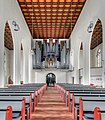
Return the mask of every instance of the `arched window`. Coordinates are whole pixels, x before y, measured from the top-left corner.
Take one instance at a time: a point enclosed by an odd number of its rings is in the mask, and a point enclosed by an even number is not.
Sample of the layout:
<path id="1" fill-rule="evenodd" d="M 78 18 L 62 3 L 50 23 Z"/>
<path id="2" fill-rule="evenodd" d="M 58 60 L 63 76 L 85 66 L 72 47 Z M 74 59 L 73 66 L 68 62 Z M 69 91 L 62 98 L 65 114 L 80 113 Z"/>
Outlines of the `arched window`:
<path id="1" fill-rule="evenodd" d="M 97 54 L 97 67 L 102 67 L 102 56 L 101 49 L 98 49 Z"/>

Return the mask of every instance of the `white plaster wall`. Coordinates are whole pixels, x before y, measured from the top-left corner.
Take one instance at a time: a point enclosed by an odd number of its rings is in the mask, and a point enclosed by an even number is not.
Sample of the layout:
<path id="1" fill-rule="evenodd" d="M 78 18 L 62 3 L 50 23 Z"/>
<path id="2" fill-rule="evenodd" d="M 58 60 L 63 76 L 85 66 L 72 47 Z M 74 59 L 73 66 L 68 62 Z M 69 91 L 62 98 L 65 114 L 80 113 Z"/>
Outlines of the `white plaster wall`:
<path id="1" fill-rule="evenodd" d="M 103 44 L 101 44 L 99 45 L 91 51 L 91 60 L 92 62 L 91 67 L 97 67 L 97 57 L 96 57 L 98 49 L 101 49 L 101 52 L 103 49 L 102 48 Z M 103 56 L 103 52 L 102 51 L 102 56 Z"/>
<path id="2" fill-rule="evenodd" d="M 80 50 L 79 57 L 79 69 L 83 68 L 83 50 Z M 92 66 L 92 63 L 93 59 L 92 61 L 93 57 L 92 50 L 90 50 L 90 66 Z"/>
<path id="3" fill-rule="evenodd" d="M 73 83 L 73 81 L 74 73 L 72 72 L 68 72 L 66 73 L 67 83 Z"/>
<path id="4" fill-rule="evenodd" d="M 4 64 L 5 76 L 5 85 L 6 85 L 8 81 L 8 77 L 11 76 L 12 81 L 13 79 L 13 50 L 10 50 L 5 47 L 5 62 L 7 63 Z M 23 80 L 23 51 L 21 51 L 21 58 L 20 63 L 21 61 L 20 65 L 21 63 L 21 80 Z"/>
<path id="5" fill-rule="evenodd" d="M 13 81 L 13 58 L 14 60 L 13 50 L 8 50 L 9 54 L 9 59 L 10 63 L 9 61 L 10 72 L 11 78 Z M 23 80 L 23 51 L 21 49 L 21 52 L 20 63 L 19 63 L 21 67 L 20 72 L 21 76 L 21 80 Z"/>
<path id="6" fill-rule="evenodd" d="M 103 31 L 103 59 L 105 62 L 105 40 L 104 42 L 105 35 L 104 31 L 105 27 L 105 14 L 104 16 L 103 12 L 105 9 L 104 4 L 105 6 L 105 0 L 87 0 L 87 1 L 82 11 L 82 13 L 81 13 L 77 22 L 70 37 L 71 41 L 71 50 L 74 50 L 74 56 L 75 62 L 74 60 L 75 68 L 79 67 L 78 66 L 78 57 L 79 45 L 82 41 L 83 43 L 83 51 L 84 49 L 83 56 L 83 68 L 84 66 L 83 73 L 83 81 L 84 79 L 83 83 L 88 85 L 89 83 L 90 85 L 90 56 L 91 58 L 90 53 L 90 48 L 92 33 L 88 33 L 87 30 L 88 27 L 91 21 L 92 21 L 95 27 L 95 25 L 98 19 L 100 19 L 102 23 Z M 103 72 L 103 80 L 105 80 L 105 65 L 104 63 Z M 77 70 L 78 69 L 75 69 L 75 74 Z M 76 77 L 76 73 L 75 76 L 76 80 L 77 79 Z M 94 28 L 93 26 L 93 30 Z M 105 85 L 105 82 L 104 83 Z"/>
<path id="7" fill-rule="evenodd" d="M 33 79 L 32 77 L 33 80 L 32 81 L 36 83 L 46 83 L 46 75 L 49 73 L 54 73 L 56 76 L 56 82 L 59 83 L 66 83 L 67 81 L 66 82 L 67 79 L 66 72 L 58 71 L 60 70 L 54 71 L 50 70 L 52 71 L 49 70 L 49 71 L 42 70 L 44 71 L 37 71 L 33 70 Z"/>
<path id="8" fill-rule="evenodd" d="M 9 62 L 10 66 L 10 72 L 11 78 L 13 81 L 13 58 L 14 60 L 13 56 L 14 58 L 13 54 L 13 50 L 9 50 L 10 56 L 10 64 Z"/>
<path id="9" fill-rule="evenodd" d="M 95 76 L 96 74 L 96 76 L 101 75 L 102 77 L 102 68 L 92 68 L 91 71 L 91 76 Z"/>
<path id="10" fill-rule="evenodd" d="M 4 63 L 5 61 L 4 66 L 4 70 L 5 80 L 5 84 L 7 84 L 8 80 L 7 82 L 9 75 L 10 77 L 10 53 L 8 49 L 6 47 L 5 49 L 5 54 Z"/>
<path id="11" fill-rule="evenodd" d="M 80 50 L 79 57 L 79 69 L 83 68 L 83 50 Z"/>
<path id="12" fill-rule="evenodd" d="M 98 49 L 101 49 L 102 52 L 102 49 L 103 44 L 101 44 L 99 45 L 95 48 L 91 50 L 90 51 L 90 67 L 97 67 L 97 57 L 96 57 Z M 83 50 L 80 50 L 79 61 L 79 69 L 83 68 Z M 104 53 L 102 53 L 102 54 L 103 54 Z"/>
<path id="13" fill-rule="evenodd" d="M 20 60 L 21 64 L 20 62 L 21 66 L 21 80 L 23 80 L 23 50 L 21 50 L 21 55 Z"/>
<path id="14" fill-rule="evenodd" d="M 0 0 L 0 17 L 1 15 L 0 24 L 0 67 L 1 65 L 0 70 L 0 79 L 1 77 L 0 83 L 0 87 L 3 87 L 4 85 L 5 78 L 4 71 L 4 31 L 6 22 L 8 22 L 11 29 L 12 35 L 14 46 L 15 53 L 14 54 L 14 67 L 10 66 L 10 69 L 14 68 L 13 69 L 14 73 L 14 77 L 13 79 L 15 84 L 19 84 L 20 82 L 21 77 L 20 70 L 21 72 L 20 68 L 21 70 L 20 57 L 21 53 L 20 51 L 21 41 L 23 44 L 24 52 L 24 56 L 25 60 L 24 67 L 28 69 L 27 70 L 23 69 L 25 70 L 24 73 L 24 80 L 28 81 L 29 79 L 29 73 L 28 71 L 30 66 L 27 65 L 29 65 L 28 61 L 29 57 L 28 55 L 31 48 L 31 35 L 25 20 L 23 16 L 22 12 L 18 4 L 17 0 Z M 13 29 L 12 22 L 14 19 L 16 22 L 20 27 L 20 31 L 16 32 L 15 33 Z"/>

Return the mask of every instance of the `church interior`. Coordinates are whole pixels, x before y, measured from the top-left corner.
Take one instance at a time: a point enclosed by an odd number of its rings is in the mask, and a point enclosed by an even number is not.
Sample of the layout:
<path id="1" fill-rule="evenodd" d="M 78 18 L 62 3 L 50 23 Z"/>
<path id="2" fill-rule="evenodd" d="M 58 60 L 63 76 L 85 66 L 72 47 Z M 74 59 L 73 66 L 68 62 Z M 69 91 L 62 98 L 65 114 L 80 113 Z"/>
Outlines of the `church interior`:
<path id="1" fill-rule="evenodd" d="M 0 0 L 0 79 L 0 120 L 105 120 L 105 62 L 105 15 L 103 14 L 105 7 L 105 0 L 37 0 Z"/>

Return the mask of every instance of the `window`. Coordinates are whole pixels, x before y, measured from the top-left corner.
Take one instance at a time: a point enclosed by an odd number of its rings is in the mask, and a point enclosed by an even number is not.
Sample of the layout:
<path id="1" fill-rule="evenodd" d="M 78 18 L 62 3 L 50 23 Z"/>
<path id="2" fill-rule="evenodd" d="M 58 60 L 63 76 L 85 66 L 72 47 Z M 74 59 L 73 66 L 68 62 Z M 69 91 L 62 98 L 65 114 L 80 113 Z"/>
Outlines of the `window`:
<path id="1" fill-rule="evenodd" d="M 102 56 L 101 49 L 98 49 L 97 54 L 97 67 L 102 67 Z"/>

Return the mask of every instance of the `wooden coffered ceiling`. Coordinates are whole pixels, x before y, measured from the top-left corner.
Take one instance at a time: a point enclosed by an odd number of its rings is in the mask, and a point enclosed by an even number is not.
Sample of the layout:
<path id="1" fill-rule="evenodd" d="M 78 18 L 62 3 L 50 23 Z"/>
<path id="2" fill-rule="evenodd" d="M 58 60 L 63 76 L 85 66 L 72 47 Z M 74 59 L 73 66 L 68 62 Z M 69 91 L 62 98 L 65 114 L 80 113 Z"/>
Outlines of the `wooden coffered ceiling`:
<path id="1" fill-rule="evenodd" d="M 102 43 L 103 39 L 102 41 L 102 33 L 103 35 L 102 30 L 102 24 L 100 20 L 98 20 L 95 26 L 92 37 L 91 44 L 91 49 L 93 49 L 98 46 L 98 45 Z"/>
<path id="2" fill-rule="evenodd" d="M 103 42 L 103 39 L 102 41 L 103 37 L 102 24 L 100 20 L 98 18 L 98 21 L 97 21 L 93 31 L 91 42 L 91 47 L 90 45 L 91 51 L 93 49 Z M 80 49 L 83 50 L 83 44 L 81 42 L 81 45 Z"/>
<path id="3" fill-rule="evenodd" d="M 23 13 L 25 19 L 27 23 L 33 38 L 39 38 L 43 39 L 52 38 L 56 39 L 63 38 L 69 38 L 70 35 L 77 21 L 83 7 L 86 1 L 87 0 L 17 0 L 20 6 Z M 93 49 L 102 42 L 102 25 L 100 20 L 98 20 L 93 32 L 91 45 L 91 49 Z M 5 29 L 4 38 L 4 44 L 9 50 L 13 50 L 13 43 L 12 38 L 11 31 L 7 22 Z"/>
<path id="4" fill-rule="evenodd" d="M 87 0 L 18 0 L 20 6 L 27 23 L 33 37 L 34 38 L 43 39 L 52 38 L 56 39 L 61 38 L 69 38 L 70 35 L 75 25 L 83 7 L 86 1 Z"/>
<path id="5" fill-rule="evenodd" d="M 7 22 L 5 26 L 4 39 L 4 46 L 10 50 L 13 50 L 13 43 L 11 31 L 8 23 Z"/>

